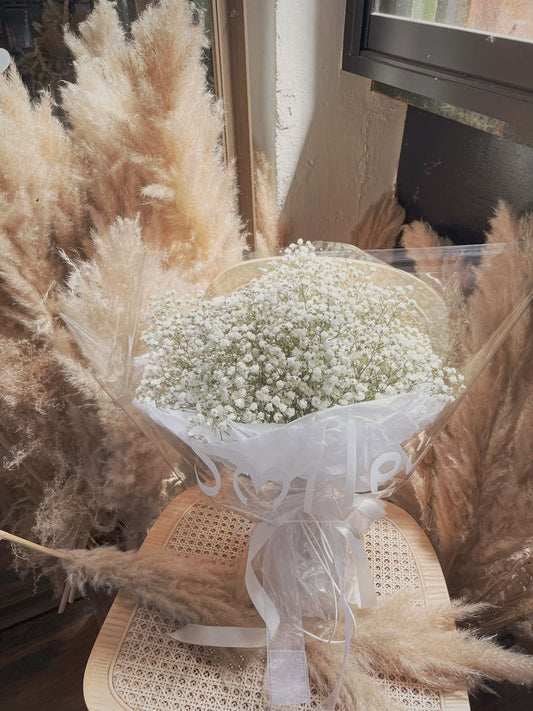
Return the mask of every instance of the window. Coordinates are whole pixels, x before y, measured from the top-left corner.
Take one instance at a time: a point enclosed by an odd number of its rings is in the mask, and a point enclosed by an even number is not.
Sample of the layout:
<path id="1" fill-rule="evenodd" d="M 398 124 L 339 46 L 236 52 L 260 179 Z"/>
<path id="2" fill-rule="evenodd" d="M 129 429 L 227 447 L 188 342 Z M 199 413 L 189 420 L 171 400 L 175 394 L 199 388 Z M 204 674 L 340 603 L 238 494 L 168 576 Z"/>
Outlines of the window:
<path id="1" fill-rule="evenodd" d="M 533 2 L 529 0 L 347 0 L 343 64 L 344 69 L 414 94 L 491 117 L 528 131 L 533 128 Z"/>

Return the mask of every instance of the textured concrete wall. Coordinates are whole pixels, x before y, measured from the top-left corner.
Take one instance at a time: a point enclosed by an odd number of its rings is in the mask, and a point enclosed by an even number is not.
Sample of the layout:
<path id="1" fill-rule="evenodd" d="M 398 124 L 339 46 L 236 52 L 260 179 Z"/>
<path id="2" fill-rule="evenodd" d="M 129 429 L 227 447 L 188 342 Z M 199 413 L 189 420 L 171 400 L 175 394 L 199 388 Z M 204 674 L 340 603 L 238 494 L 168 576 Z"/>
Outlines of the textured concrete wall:
<path id="1" fill-rule="evenodd" d="M 248 0 L 249 21 L 253 30 L 250 35 L 252 104 L 255 108 L 254 138 L 276 167 L 279 203 L 292 228 L 292 237 L 348 241 L 354 226 L 366 208 L 386 190 L 394 186 L 405 116 L 405 106 L 371 92 L 369 80 L 340 71 L 345 3 L 339 0 Z M 271 77 L 265 81 L 265 53 L 259 54 L 257 38 L 258 26 L 255 6 L 259 3 L 270 12 L 270 26 L 275 28 L 275 43 L 266 59 Z M 261 83 L 254 78 L 262 72 Z"/>

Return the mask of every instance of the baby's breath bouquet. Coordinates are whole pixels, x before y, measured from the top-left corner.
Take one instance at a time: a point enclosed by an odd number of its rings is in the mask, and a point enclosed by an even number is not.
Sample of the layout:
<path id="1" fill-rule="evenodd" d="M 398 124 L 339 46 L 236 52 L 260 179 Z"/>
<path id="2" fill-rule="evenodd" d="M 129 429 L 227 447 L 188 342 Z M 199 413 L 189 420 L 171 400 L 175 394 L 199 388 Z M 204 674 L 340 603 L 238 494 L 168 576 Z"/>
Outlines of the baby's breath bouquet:
<path id="1" fill-rule="evenodd" d="M 325 243 L 313 245 L 300 241 L 275 258 L 245 261 L 222 274 L 197 298 L 179 298 L 174 292 L 152 298 L 149 310 L 144 308 L 143 290 L 160 287 L 139 274 L 127 349 L 121 349 L 71 322 L 85 349 L 101 352 L 106 371 L 99 375 L 108 392 L 134 417 L 165 454 L 169 447 L 180 455 L 180 475 L 197 484 L 202 492 L 255 522 L 249 544 L 244 579 L 249 596 L 265 623 L 265 628 L 235 628 L 188 625 L 174 634 L 180 641 L 234 647 L 267 646 L 267 684 L 273 706 L 308 702 L 309 690 L 304 640 L 307 635 L 344 646 L 346 658 L 355 623 L 350 606 L 372 606 L 376 596 L 362 539 L 372 521 L 385 513 L 384 499 L 404 482 L 528 304 L 515 305 L 477 353 L 466 355 L 467 333 L 477 325 L 468 323 L 465 303 L 476 294 L 476 264 L 494 268 L 512 246 L 381 251 L 378 257 L 353 248 Z M 333 709 L 343 675 L 324 708 Z M 126 364 L 114 356 L 127 350 Z"/>
<path id="2" fill-rule="evenodd" d="M 462 377 L 454 368 L 446 366 L 445 355 L 437 353 L 428 334 L 420 325 L 421 317 L 413 292 L 413 285 L 382 285 L 373 281 L 376 265 L 352 260 L 319 259 L 311 243 L 290 246 L 283 258 L 259 268 L 258 278 L 236 291 L 225 296 L 182 302 L 172 292 L 163 299 L 154 299 L 150 325 L 142 339 L 151 350 L 137 394 L 138 400 L 160 408 L 188 411 L 189 436 L 201 438 L 230 435 L 233 423 L 287 423 L 315 412 L 419 391 L 443 404 L 456 394 Z"/>
<path id="3" fill-rule="evenodd" d="M 198 482 L 206 493 L 217 494 L 222 481 L 212 459 L 223 461 L 234 468 L 235 496 L 248 507 L 249 503 L 239 485 L 238 476 L 246 474 L 254 485 L 254 503 L 263 503 L 270 514 L 276 483 L 285 493 L 297 477 L 314 486 L 317 474 L 333 476 L 338 489 L 346 488 L 346 467 L 338 461 L 340 450 L 348 457 L 349 441 L 345 427 L 365 429 L 364 445 L 356 455 L 352 494 L 378 493 L 406 464 L 406 455 L 400 444 L 430 421 L 462 390 L 463 375 L 450 363 L 450 341 L 442 336 L 445 322 L 432 322 L 447 309 L 437 293 L 425 284 L 376 261 L 334 257 L 300 241 L 278 258 L 249 263 L 230 271 L 211 287 L 209 293 L 196 299 L 178 299 L 174 293 L 153 300 L 149 325 L 140 339 L 149 347 L 136 397 L 140 410 L 184 440 L 208 461 L 215 483 Z M 289 436 L 299 459 L 295 462 L 282 443 Z M 246 282 L 235 288 L 235 278 L 244 274 Z"/>
<path id="4" fill-rule="evenodd" d="M 247 591 L 266 624 L 266 633 L 226 629 L 219 644 L 237 646 L 269 643 L 268 678 L 272 704 L 302 703 L 309 698 L 304 646 L 305 618 L 346 621 L 345 644 L 351 635 L 349 602 L 369 606 L 375 601 L 372 581 L 361 539 L 370 522 L 385 512 L 379 498 L 409 465 L 404 443 L 437 417 L 447 403 L 456 398 L 463 388 L 463 376 L 451 362 L 450 342 L 445 333 L 445 304 L 433 288 L 376 260 L 347 258 L 298 241 L 280 257 L 248 263 L 223 275 L 204 296 L 183 300 L 172 293 L 153 300 L 149 323 L 141 338 L 148 350 L 136 396 L 137 407 L 149 418 L 187 444 L 205 466 L 196 470 L 200 489 L 258 520 L 250 546 L 246 579 Z M 259 575 L 254 566 L 259 553 L 264 561 Z M 191 639 L 201 641 L 205 631 L 195 630 Z M 190 629 L 177 638 L 191 642 Z"/>

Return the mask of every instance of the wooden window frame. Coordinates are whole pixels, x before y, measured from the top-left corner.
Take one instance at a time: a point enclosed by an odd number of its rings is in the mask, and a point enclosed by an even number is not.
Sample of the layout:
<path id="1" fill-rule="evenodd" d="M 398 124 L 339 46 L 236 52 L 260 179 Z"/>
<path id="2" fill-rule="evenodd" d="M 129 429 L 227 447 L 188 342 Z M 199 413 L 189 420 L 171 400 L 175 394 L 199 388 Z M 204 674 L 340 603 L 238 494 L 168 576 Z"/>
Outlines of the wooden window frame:
<path id="1" fill-rule="evenodd" d="M 500 120 L 514 126 L 530 129 L 533 124 L 533 44 L 496 35 L 415 20 L 371 13 L 372 0 L 347 0 L 343 57 L 343 69 L 396 88 Z"/>
<path id="2" fill-rule="evenodd" d="M 215 89 L 217 96 L 223 100 L 226 114 L 225 147 L 228 162 L 235 162 L 239 192 L 239 203 L 240 213 L 246 224 L 248 235 L 248 246 L 253 251 L 255 247 L 255 234 L 256 230 L 254 180 L 254 166 L 248 60 L 246 0 L 211 0 L 212 26 L 212 52 L 214 71 Z"/>

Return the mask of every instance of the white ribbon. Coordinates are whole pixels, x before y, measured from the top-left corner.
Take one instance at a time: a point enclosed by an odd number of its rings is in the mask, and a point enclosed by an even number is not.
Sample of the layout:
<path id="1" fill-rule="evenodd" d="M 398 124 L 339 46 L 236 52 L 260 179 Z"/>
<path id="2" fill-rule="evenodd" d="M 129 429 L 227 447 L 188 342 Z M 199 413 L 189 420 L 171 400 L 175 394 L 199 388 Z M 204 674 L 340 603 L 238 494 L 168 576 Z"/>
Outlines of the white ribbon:
<path id="1" fill-rule="evenodd" d="M 169 636 L 183 643 L 215 647 L 253 648 L 265 646 L 267 642 L 266 639 L 266 627 L 254 628 L 245 628 L 225 626 L 208 626 L 193 624 L 188 624 L 169 635 Z M 231 639 L 232 644 L 228 644 L 228 639 Z"/>
<path id="2" fill-rule="evenodd" d="M 356 496 L 353 501 L 353 510 L 344 521 L 320 520 L 303 515 L 301 519 L 295 518 L 295 500 L 302 497 L 302 493 L 289 494 L 289 505 L 277 512 L 273 522 L 259 522 L 253 530 L 249 545 L 245 577 L 245 585 L 252 602 L 265 623 L 265 628 L 217 627 L 186 625 L 169 636 L 184 643 L 241 648 L 267 647 L 267 685 L 273 706 L 309 703 L 310 696 L 299 583 L 295 577 L 295 565 L 282 570 L 269 564 L 280 556 L 280 546 L 292 545 L 295 529 L 291 531 L 287 527 L 316 526 L 321 549 L 321 556 L 330 558 L 335 569 L 340 600 L 344 609 L 345 632 L 343 662 L 339 680 L 325 707 L 333 709 L 340 691 L 353 632 L 352 616 L 345 588 L 344 556 L 338 552 L 342 539 L 348 543 L 349 555 L 356 569 L 361 607 L 372 606 L 375 602 L 375 592 L 371 573 L 362 538 L 371 521 L 384 514 L 385 506 L 370 496 Z M 259 553 L 263 553 L 263 583 L 260 582 L 253 564 Z M 294 558 L 296 551 L 292 550 L 287 553 Z M 271 597 L 277 593 L 277 605 Z"/>

